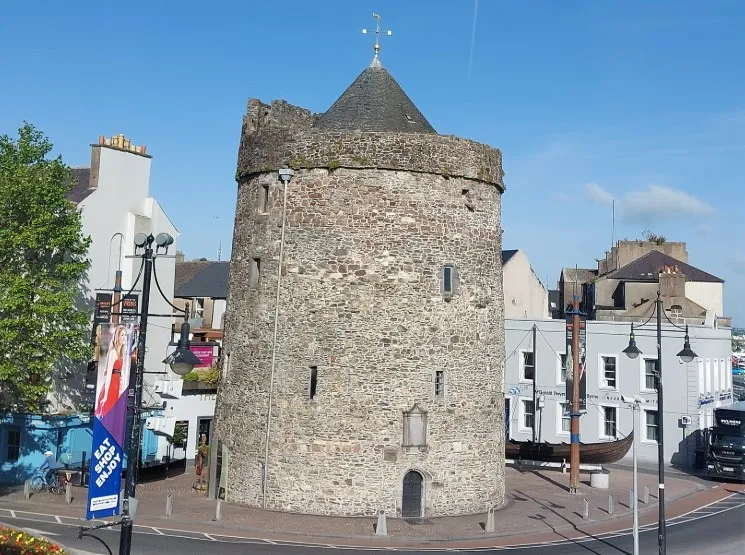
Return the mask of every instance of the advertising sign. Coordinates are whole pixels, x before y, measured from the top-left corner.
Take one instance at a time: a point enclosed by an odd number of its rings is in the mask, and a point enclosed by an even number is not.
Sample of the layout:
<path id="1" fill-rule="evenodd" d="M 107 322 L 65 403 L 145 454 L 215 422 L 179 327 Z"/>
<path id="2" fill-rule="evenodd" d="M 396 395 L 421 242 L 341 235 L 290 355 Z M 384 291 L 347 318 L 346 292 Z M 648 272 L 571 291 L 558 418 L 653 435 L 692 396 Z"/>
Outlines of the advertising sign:
<path id="1" fill-rule="evenodd" d="M 91 345 L 95 345 L 96 341 L 97 328 L 100 324 L 109 323 L 111 318 L 112 306 L 112 293 L 97 293 L 96 296 L 92 330 L 91 341 Z"/>
<path id="2" fill-rule="evenodd" d="M 193 345 L 189 348 L 195 356 L 200 359 L 200 363 L 199 367 L 211 367 L 213 364 L 213 360 L 214 346 L 203 346 Z"/>
<path id="3" fill-rule="evenodd" d="M 579 410 L 586 413 L 586 321 L 583 316 L 580 316 L 579 343 L 579 359 L 580 389 Z M 568 368 L 573 368 L 572 338 L 573 332 L 573 319 L 571 315 L 566 316 L 566 341 L 567 363 Z M 571 403 L 573 396 L 573 371 L 568 372 L 566 383 L 566 399 Z"/>
<path id="4" fill-rule="evenodd" d="M 122 324 L 135 323 L 139 321 L 138 313 L 139 299 L 138 295 L 133 294 L 123 296 L 120 307 L 120 320 Z"/>
<path id="5" fill-rule="evenodd" d="M 93 443 L 91 451 L 90 476 L 86 519 L 98 519 L 118 514 L 120 505 L 121 474 L 123 469 L 127 406 L 130 375 L 135 363 L 136 327 L 132 324 L 100 324 L 100 341 L 98 349 L 98 362 L 93 425 Z"/>

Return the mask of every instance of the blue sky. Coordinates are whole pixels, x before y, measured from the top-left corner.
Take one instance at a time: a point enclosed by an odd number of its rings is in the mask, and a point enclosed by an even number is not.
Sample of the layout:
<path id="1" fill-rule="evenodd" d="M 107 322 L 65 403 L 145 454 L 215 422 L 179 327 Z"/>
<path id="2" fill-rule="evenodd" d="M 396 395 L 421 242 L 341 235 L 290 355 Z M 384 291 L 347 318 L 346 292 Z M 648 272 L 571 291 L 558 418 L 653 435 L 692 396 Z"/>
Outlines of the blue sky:
<path id="1" fill-rule="evenodd" d="M 100 135 L 124 133 L 154 156 L 150 189 L 181 231 L 180 244 L 188 257 L 216 257 L 219 241 L 229 255 L 236 190 L 234 175 L 242 117 L 248 97 L 283 100 L 323 112 L 372 59 L 371 35 L 361 35 L 362 27 L 372 28 L 371 12 L 379 10 L 393 37 L 383 37 L 381 60 L 439 132 L 471 138 L 503 149 L 506 189 L 503 199 L 504 248 L 524 248 L 540 276 L 553 287 L 563 266 L 592 266 L 611 245 L 611 198 L 617 199 L 617 238 L 637 238 L 645 228 L 688 243 L 689 262 L 725 279 L 725 311 L 745 326 L 745 250 L 743 184 L 745 150 L 745 1 L 723 1 L 507 2 L 462 0 L 416 2 L 354 0 L 258 2 L 247 1 L 65 2 L 45 1 L 4 4 L 0 27 L 4 50 L 0 59 L 0 133 L 14 133 L 24 119 L 45 131 L 69 165 L 88 165 L 91 144 Z"/>

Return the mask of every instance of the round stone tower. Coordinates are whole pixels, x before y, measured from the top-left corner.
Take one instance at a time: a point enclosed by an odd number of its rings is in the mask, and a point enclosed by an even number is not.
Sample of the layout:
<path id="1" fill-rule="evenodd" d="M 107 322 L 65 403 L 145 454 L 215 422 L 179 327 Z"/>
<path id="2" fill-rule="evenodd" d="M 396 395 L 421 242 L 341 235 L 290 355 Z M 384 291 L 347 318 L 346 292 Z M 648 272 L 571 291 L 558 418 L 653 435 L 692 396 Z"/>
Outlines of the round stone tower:
<path id="1" fill-rule="evenodd" d="M 220 481 L 228 501 L 275 510 L 332 515 L 373 515 L 377 511 L 411 517 L 477 513 L 504 502 L 504 422 L 503 371 L 505 354 L 501 254 L 500 197 L 504 190 L 500 151 L 468 140 L 438 135 L 377 58 L 325 113 L 316 115 L 278 100 L 266 105 L 252 98 L 244 118 L 237 172 L 238 192 L 225 330 L 225 354 L 214 432 L 222 453 Z M 278 177 L 283 166 L 295 170 L 288 183 Z"/>

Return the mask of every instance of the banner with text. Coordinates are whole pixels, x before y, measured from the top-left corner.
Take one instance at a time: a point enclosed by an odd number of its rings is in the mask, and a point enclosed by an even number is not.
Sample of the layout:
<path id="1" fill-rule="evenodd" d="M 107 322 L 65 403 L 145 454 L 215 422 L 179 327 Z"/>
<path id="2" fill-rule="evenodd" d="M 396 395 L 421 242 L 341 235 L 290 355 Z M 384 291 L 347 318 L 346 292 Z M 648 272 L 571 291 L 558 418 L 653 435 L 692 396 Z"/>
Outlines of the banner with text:
<path id="1" fill-rule="evenodd" d="M 579 335 L 579 374 L 580 378 L 579 385 L 579 410 L 586 413 L 586 321 L 584 316 L 580 316 Z M 566 335 L 567 369 L 572 369 L 568 374 L 566 382 L 566 400 L 571 404 L 573 396 L 573 386 L 574 382 L 573 367 L 572 337 L 573 335 L 573 318 L 571 314 L 566 317 Z"/>
<path id="2" fill-rule="evenodd" d="M 123 468 L 127 408 L 130 373 L 134 366 L 136 337 L 136 327 L 132 324 L 101 324 L 98 351 L 98 371 L 95 398 L 95 407 L 93 425 L 93 439 L 87 511 L 86 519 L 96 519 L 119 514 L 121 477 Z"/>

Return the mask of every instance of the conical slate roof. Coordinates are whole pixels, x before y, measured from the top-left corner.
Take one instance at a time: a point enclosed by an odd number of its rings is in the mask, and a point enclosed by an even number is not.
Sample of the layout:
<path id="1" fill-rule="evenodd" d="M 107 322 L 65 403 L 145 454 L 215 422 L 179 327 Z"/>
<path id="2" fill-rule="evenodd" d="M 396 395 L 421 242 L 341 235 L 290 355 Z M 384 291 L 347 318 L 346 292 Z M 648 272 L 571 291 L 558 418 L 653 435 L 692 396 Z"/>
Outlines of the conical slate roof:
<path id="1" fill-rule="evenodd" d="M 313 127 L 325 131 L 364 131 L 426 133 L 437 133 L 434 129 L 386 69 L 379 65 L 374 64 L 364 70 L 328 110 L 316 122 Z"/>

